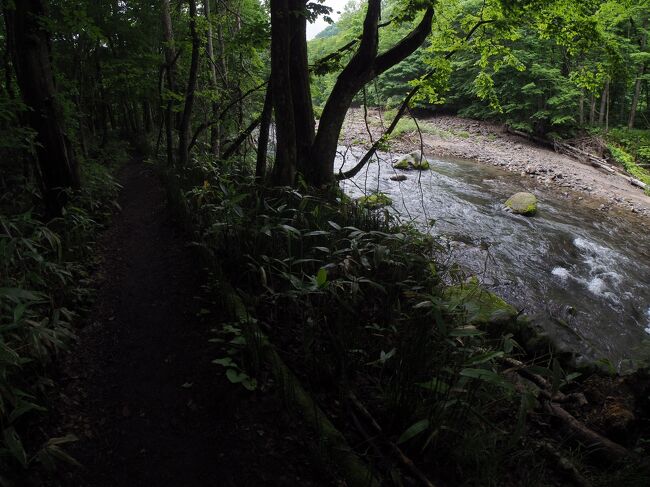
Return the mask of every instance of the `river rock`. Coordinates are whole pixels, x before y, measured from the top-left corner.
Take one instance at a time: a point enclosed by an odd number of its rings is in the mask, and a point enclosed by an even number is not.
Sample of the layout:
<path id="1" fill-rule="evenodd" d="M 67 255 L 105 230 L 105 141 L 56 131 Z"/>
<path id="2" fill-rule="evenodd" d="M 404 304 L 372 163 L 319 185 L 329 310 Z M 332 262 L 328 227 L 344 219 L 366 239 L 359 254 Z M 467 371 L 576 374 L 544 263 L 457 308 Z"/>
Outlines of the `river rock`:
<path id="1" fill-rule="evenodd" d="M 413 160 L 413 158 L 409 155 L 407 155 L 398 160 L 397 162 L 393 164 L 394 169 L 406 170 L 410 170 L 412 166 Z"/>
<path id="2" fill-rule="evenodd" d="M 531 216 L 535 214 L 537 210 L 537 198 L 532 193 L 524 192 L 519 192 L 510 197 L 505 203 L 505 206 L 510 209 L 513 213 L 527 216 Z"/>
<path id="3" fill-rule="evenodd" d="M 464 313 L 464 320 L 466 325 L 474 326 L 494 332 L 505 333 L 508 329 L 508 325 L 514 325 L 519 314 L 517 310 L 498 296 L 483 288 L 475 277 L 460 285 L 449 286 L 443 293 L 444 298 L 453 304 L 453 308 Z"/>
<path id="4" fill-rule="evenodd" d="M 407 176 L 406 176 L 402 174 L 398 174 L 390 177 L 390 180 L 395 181 L 404 181 L 408 179 Z"/>
<path id="5" fill-rule="evenodd" d="M 426 170 L 430 168 L 430 165 L 427 159 L 423 157 L 421 157 L 420 152 L 416 151 L 403 157 L 396 162 L 393 166 L 394 168 L 404 170 L 408 170 L 412 169 L 419 170 Z"/>

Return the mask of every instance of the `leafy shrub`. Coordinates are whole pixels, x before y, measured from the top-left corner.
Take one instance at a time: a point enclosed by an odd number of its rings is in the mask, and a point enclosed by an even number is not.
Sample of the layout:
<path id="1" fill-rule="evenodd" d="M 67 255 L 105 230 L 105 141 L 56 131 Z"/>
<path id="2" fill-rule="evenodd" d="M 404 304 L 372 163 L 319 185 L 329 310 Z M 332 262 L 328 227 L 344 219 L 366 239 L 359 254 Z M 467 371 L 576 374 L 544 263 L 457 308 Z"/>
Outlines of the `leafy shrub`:
<path id="1" fill-rule="evenodd" d="M 101 224 L 114 209 L 118 186 L 107 169 L 95 163 L 89 163 L 84 166 L 85 185 L 83 191 L 73 195 L 61 218 L 45 223 L 35 216 L 32 211 L 11 214 L 5 210 L 14 207 L 13 202 L 0 199 L 0 206 L 7 213 L 0 215 L 0 469 L 6 472 L 17 467 L 26 468 L 37 462 L 48 467 L 52 467 L 57 459 L 69 459 L 61 449 L 61 445 L 73 439 L 69 437 L 51 439 L 35 450 L 24 442 L 23 434 L 31 418 L 36 414 L 44 411 L 43 400 L 52 383 L 48 376 L 48 367 L 61 350 L 67 346 L 74 336 L 73 322 L 78 317 L 74 310 L 88 294 L 84 261 L 91 256 L 93 238 Z"/>
<path id="2" fill-rule="evenodd" d="M 251 316 L 285 352 L 285 357 L 315 394 L 343 397 L 351 389 L 361 396 L 388 427 L 388 434 L 420 452 L 423 464 L 438 465 L 450 461 L 462 468 L 474 469 L 477 476 L 507 458 L 506 443 L 516 445 L 518 433 L 508 438 L 494 432 L 485 418 L 487 404 L 499 401 L 517 410 L 510 402 L 519 400 L 510 384 L 498 372 L 497 359 L 513 350 L 513 338 L 491 339 L 484 332 L 466 323 L 475 309 L 464 305 L 469 293 L 460 297 L 445 294 L 446 283 L 458 278 L 435 260 L 444 250 L 436 240 L 394 220 L 387 211 L 370 211 L 344 198 L 301 193 L 292 189 L 265 189 L 255 187 L 240 169 L 206 171 L 202 184 L 187 190 L 181 204 L 187 207 L 202 246 L 221 263 L 228 279 L 243 295 Z M 247 381 L 252 388 L 257 353 L 241 357 L 237 351 L 237 360 L 219 358 L 217 363 L 235 380 Z M 248 318 L 235 326 L 238 336 L 244 336 Z M 228 323 L 224 329 L 232 332 L 234 324 Z"/>

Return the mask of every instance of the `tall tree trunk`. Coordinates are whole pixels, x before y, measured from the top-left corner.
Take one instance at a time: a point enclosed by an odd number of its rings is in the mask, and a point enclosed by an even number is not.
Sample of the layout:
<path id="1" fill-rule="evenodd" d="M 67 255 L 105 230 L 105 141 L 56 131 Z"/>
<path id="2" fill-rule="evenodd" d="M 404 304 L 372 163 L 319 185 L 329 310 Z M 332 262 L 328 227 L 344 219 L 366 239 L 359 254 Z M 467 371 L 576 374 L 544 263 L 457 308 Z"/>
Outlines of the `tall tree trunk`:
<path id="1" fill-rule="evenodd" d="M 203 0 L 204 12 L 208 24 L 207 35 L 207 53 L 210 71 L 210 88 L 216 93 L 218 87 L 216 61 L 215 59 L 213 41 L 213 32 L 211 19 L 210 0 Z M 210 131 L 210 149 L 212 154 L 218 158 L 220 150 L 220 123 L 217 121 L 219 116 L 219 105 L 215 99 L 211 104 L 213 124 Z"/>
<path id="2" fill-rule="evenodd" d="M 591 93 L 590 98 L 590 104 L 589 123 L 592 127 L 593 126 L 595 122 L 595 113 L 596 101 L 595 97 L 593 93 Z"/>
<path id="3" fill-rule="evenodd" d="M 165 62 L 165 66 L 168 90 L 174 94 L 176 91 L 176 71 L 175 67 L 176 57 L 176 50 L 174 44 L 174 39 L 172 22 L 171 18 L 169 0 L 162 0 L 162 17 L 164 48 Z M 164 118 L 166 138 L 167 154 L 168 165 L 171 167 L 174 163 L 174 138 L 173 134 L 174 122 L 173 104 L 172 100 L 168 100 Z"/>
<path id="4" fill-rule="evenodd" d="M 641 86 L 646 67 L 645 62 L 642 62 L 639 68 L 635 85 L 635 88 L 628 121 L 628 129 L 633 129 L 634 127 L 636 114 L 641 91 Z M 647 41 L 647 37 L 648 19 L 646 18 L 643 22 L 643 30 L 640 43 L 640 51 L 645 52 Z"/>
<path id="5" fill-rule="evenodd" d="M 315 123 L 310 86 L 308 59 L 306 37 L 306 26 L 307 20 L 304 14 L 306 7 L 306 0 L 289 0 L 291 37 L 290 42 L 290 58 L 291 94 L 293 98 L 296 135 L 296 146 L 297 168 L 299 172 L 306 175 L 310 166 L 310 152 L 315 136 Z"/>
<path id="6" fill-rule="evenodd" d="M 609 78 L 607 78 L 601 96 L 599 116 L 599 125 L 602 126 L 605 120 L 605 114 L 607 106 L 607 101 L 609 94 L 609 83 L 610 85 Z"/>
<path id="7" fill-rule="evenodd" d="M 142 106 L 143 118 L 144 129 L 147 134 L 151 133 L 153 129 L 153 117 L 151 109 L 151 105 L 148 99 L 144 99 L 142 102 Z"/>
<path id="8" fill-rule="evenodd" d="M 258 181 L 262 181 L 265 177 L 266 173 L 267 158 L 269 135 L 270 127 L 272 119 L 273 106 L 272 95 L 272 86 L 270 82 L 267 87 L 264 105 L 261 117 L 258 142 L 255 177 Z"/>
<path id="9" fill-rule="evenodd" d="M 609 129 L 610 107 L 610 85 L 608 81 L 607 86 L 606 108 L 605 121 L 605 133 L 607 133 Z"/>
<path id="10" fill-rule="evenodd" d="M 189 158 L 189 145 L 191 138 L 191 119 L 198 76 L 200 45 L 200 39 L 197 29 L 197 25 L 196 0 L 189 0 L 190 29 L 192 41 L 192 52 L 189 76 L 186 91 L 184 108 L 180 127 L 179 128 L 179 163 L 182 167 L 187 165 Z"/>
<path id="11" fill-rule="evenodd" d="M 581 127 L 584 126 L 584 91 L 582 91 L 580 95 L 579 102 L 579 124 Z"/>
<path id="12" fill-rule="evenodd" d="M 273 183 L 277 185 L 293 185 L 297 168 L 297 148 L 293 100 L 292 94 L 290 65 L 291 57 L 289 53 L 291 41 L 289 4 L 288 0 L 270 0 L 271 20 L 271 79 L 272 95 L 276 125 L 276 155 L 272 178 Z"/>
<path id="13" fill-rule="evenodd" d="M 15 96 L 12 78 L 12 70 L 13 70 L 11 58 L 12 54 L 15 49 L 13 45 L 13 39 L 11 35 L 8 35 L 10 31 L 8 25 L 6 29 L 7 30 L 6 41 L 4 46 L 3 57 L 3 63 L 5 83 L 5 89 L 9 98 L 14 100 Z"/>
<path id="14" fill-rule="evenodd" d="M 29 117 L 31 126 L 36 132 L 36 153 L 39 165 L 41 184 L 49 215 L 58 215 L 66 201 L 66 190 L 79 188 L 80 184 L 77 164 L 71 144 L 66 135 L 63 113 L 57 101 L 57 96 L 51 61 L 51 55 L 48 34 L 43 25 L 42 19 L 47 18 L 44 2 L 40 0 L 22 0 L 14 3 L 14 7 L 5 7 L 4 12 L 8 35 L 11 37 L 14 50 L 12 54 L 17 80 L 24 102 L 31 110 Z"/>

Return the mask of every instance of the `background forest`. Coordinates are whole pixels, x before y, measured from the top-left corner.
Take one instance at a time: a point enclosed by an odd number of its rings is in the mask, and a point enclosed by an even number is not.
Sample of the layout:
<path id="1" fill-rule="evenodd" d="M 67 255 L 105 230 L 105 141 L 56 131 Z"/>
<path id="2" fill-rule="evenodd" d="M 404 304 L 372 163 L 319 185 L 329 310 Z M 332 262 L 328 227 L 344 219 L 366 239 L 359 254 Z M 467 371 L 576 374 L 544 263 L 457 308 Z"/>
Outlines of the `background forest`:
<path id="1" fill-rule="evenodd" d="M 225 344 L 214 360 L 231 382 L 251 391 L 263 389 L 263 358 L 274 371 L 284 359 L 297 377 L 281 369 L 282 378 L 302 381 L 335 424 L 316 419 L 316 432 L 326 431 L 324 446 L 349 478 L 392 479 L 395 485 L 428 484 L 427 476 L 449 485 L 555 485 L 566 477 L 577 485 L 647 485 L 648 410 L 628 429 L 594 433 L 566 419 L 582 386 L 575 381 L 595 371 L 576 371 L 545 342 L 528 349 L 520 335 L 521 313 L 487 292 L 440 256 L 445 250 L 436 240 L 382 212 L 370 211 L 338 191 L 337 182 L 355 176 L 388 139 L 375 140 L 357 168 L 338 174 L 333 165 L 347 109 L 362 106 L 386 110 L 391 131 L 414 122 L 399 119 L 407 113 L 445 113 L 500 122 L 544 140 L 601 137 L 612 159 L 642 181 L 650 181 L 646 168 L 650 165 L 650 5 L 648 1 L 572 0 L 376 0 L 348 3 L 339 20 L 307 43 L 306 22 L 332 13 L 321 0 L 3 0 L 0 55 L 0 486 L 33 472 L 39 480 L 76 460 L 65 449 L 78 439 L 72 435 L 50 437 L 44 424 L 57 387 L 53 371 L 92 309 L 97 234 L 119 215 L 119 169 L 134 160 L 156 167 L 165 182 L 169 203 L 212 272 L 209 285 L 226 311 L 215 343 Z M 346 444 L 363 444 L 373 469 L 364 470 L 354 459 L 335 457 Z M 570 427 L 580 446 L 571 445 L 537 415 L 541 412 Z M 640 411 L 647 402 L 647 376 L 634 381 Z M 283 353 L 269 352 L 270 342 L 279 343 Z M 604 453 L 614 463 L 591 461 Z M 605 364 L 597 373 L 616 374 Z M 584 411 L 579 423 L 596 416 Z M 368 436 L 385 442 L 376 448 Z"/>

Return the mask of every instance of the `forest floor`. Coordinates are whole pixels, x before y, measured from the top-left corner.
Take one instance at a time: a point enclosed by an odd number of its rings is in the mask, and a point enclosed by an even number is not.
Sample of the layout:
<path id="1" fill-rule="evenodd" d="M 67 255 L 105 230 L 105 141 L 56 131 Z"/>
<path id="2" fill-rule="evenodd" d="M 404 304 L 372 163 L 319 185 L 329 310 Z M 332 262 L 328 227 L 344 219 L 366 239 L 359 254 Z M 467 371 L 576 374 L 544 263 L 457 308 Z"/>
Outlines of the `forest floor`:
<path id="1" fill-rule="evenodd" d="M 457 157 L 490 164 L 535 180 L 542 187 L 558 190 L 564 197 L 589 200 L 600 210 L 606 211 L 613 207 L 618 207 L 646 217 L 650 217 L 650 198 L 639 188 L 632 185 L 622 177 L 606 173 L 594 167 L 582 163 L 566 155 L 560 154 L 521 137 L 507 132 L 503 124 L 467 119 L 455 116 L 440 115 L 418 119 L 422 133 L 422 141 L 417 132 L 406 132 L 391 140 L 392 150 L 402 153 L 408 153 L 423 148 L 424 154 Z M 368 140 L 368 134 L 362 109 L 350 109 L 340 143 L 347 145 L 358 144 L 360 140 Z M 368 110 L 369 126 L 374 138 L 378 138 L 390 122 L 376 110 Z"/>
<path id="2" fill-rule="evenodd" d="M 211 329 L 217 325 L 220 311 L 205 285 L 208 276 L 167 208 L 163 189 L 154 169 L 133 161 L 122 170 L 120 179 L 123 187 L 119 202 L 123 210 L 99 240 L 100 261 L 96 270 L 97 300 L 73 350 L 63 360 L 58 407 L 54 408 L 52 437 L 73 433 L 80 439 L 69 451 L 84 467 L 66 472 L 58 482 L 69 486 L 175 486 L 335 485 L 330 476 L 311 465 L 307 446 L 311 439 L 299 424 L 290 421 L 277 394 L 247 391 L 227 381 L 221 368 L 210 362 L 221 355 L 217 345 L 209 342 Z"/>

